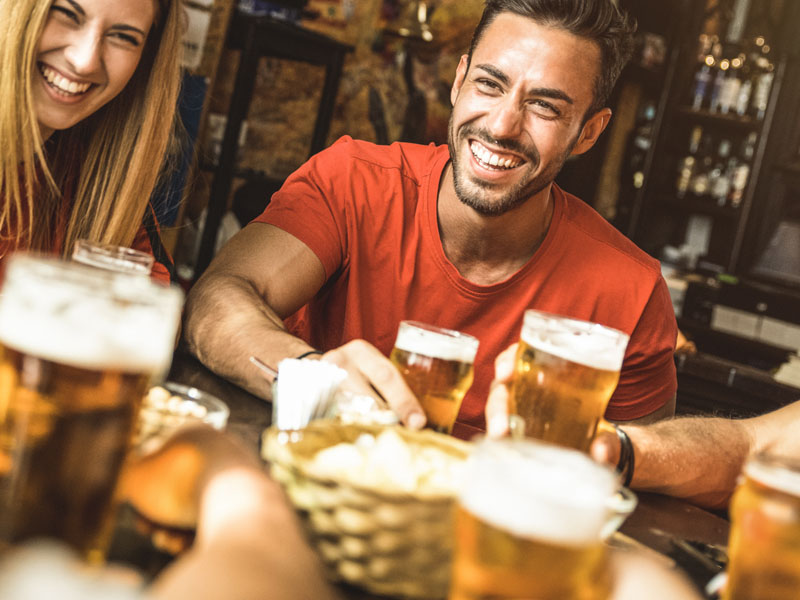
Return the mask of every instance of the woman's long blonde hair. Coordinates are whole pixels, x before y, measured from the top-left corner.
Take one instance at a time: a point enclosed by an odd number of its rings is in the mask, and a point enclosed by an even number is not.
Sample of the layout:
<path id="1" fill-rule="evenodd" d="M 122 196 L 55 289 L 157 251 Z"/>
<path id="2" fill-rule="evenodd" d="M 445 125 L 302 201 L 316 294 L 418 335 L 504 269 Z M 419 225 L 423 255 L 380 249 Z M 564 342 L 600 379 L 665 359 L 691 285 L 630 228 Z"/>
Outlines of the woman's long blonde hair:
<path id="1" fill-rule="evenodd" d="M 180 65 L 182 26 L 182 0 L 155 0 L 156 16 L 136 71 L 121 93 L 95 113 L 67 130 L 55 132 L 45 147 L 40 134 L 32 97 L 33 77 L 39 40 L 51 7 L 51 0 L 0 0 L 0 196 L 0 241 L 44 251 L 53 250 L 63 194 L 67 186 L 72 190 L 73 207 L 68 216 L 61 252 L 68 253 L 76 239 L 85 238 L 98 242 L 129 246 L 140 227 L 151 195 L 167 162 L 180 84 Z"/>

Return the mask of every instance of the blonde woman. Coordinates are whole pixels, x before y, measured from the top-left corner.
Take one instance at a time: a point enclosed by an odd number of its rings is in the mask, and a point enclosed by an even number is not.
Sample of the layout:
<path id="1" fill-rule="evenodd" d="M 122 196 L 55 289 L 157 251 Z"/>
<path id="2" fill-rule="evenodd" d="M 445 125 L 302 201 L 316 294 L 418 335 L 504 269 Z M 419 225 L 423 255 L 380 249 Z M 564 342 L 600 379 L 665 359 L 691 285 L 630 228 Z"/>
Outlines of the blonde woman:
<path id="1" fill-rule="evenodd" d="M 144 249 L 155 254 L 154 277 L 168 280 L 172 265 L 158 238 L 157 226 L 149 200 L 164 168 L 172 134 L 180 79 L 181 0 L 0 0 L 0 227 L 0 258 L 19 248 L 68 254 L 76 238 Z"/>

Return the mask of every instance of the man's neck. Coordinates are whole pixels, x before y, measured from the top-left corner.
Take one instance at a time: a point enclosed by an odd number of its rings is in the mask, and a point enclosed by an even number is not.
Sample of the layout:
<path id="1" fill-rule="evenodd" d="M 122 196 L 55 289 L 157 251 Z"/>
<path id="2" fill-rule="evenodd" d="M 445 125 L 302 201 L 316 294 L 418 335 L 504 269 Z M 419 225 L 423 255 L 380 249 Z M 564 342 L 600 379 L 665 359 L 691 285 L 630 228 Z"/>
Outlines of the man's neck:
<path id="1" fill-rule="evenodd" d="M 550 185 L 522 204 L 504 214 L 496 216 L 484 216 L 460 201 L 456 195 L 453 183 L 452 167 L 449 163 L 442 176 L 437 201 L 437 214 L 439 230 L 444 252 L 448 259 L 465 279 L 480 285 L 489 285 L 503 281 L 515 273 L 530 260 L 545 238 L 553 216 L 553 204 Z"/>

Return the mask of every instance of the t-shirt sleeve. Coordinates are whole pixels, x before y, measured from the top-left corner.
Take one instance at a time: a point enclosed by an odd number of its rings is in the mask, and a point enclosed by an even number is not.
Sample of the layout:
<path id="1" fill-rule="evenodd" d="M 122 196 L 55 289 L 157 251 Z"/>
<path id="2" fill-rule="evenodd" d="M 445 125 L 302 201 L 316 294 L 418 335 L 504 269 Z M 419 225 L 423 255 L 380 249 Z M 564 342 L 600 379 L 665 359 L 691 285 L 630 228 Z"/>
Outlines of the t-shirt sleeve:
<path id="1" fill-rule="evenodd" d="M 173 262 L 161 239 L 159 226 L 152 207 L 148 206 L 142 225 L 137 233 L 131 246 L 134 249 L 154 255 L 154 262 L 151 274 L 153 280 L 161 283 L 168 284 L 175 279 Z"/>
<path id="2" fill-rule="evenodd" d="M 618 385 L 612 397 L 605 417 L 611 420 L 631 420 L 643 417 L 662 407 L 675 395 L 677 388 L 676 371 L 673 357 L 677 334 L 677 326 L 668 290 L 665 281 L 660 276 L 630 338 Z"/>
<path id="3" fill-rule="evenodd" d="M 322 262 L 327 278 L 331 277 L 345 261 L 347 237 L 347 198 L 352 195 L 351 162 L 348 147 L 351 142 L 350 138 L 345 137 L 313 157 L 290 176 L 279 191 L 275 193 L 264 212 L 253 221 L 273 225 L 294 236 L 308 246 Z"/>

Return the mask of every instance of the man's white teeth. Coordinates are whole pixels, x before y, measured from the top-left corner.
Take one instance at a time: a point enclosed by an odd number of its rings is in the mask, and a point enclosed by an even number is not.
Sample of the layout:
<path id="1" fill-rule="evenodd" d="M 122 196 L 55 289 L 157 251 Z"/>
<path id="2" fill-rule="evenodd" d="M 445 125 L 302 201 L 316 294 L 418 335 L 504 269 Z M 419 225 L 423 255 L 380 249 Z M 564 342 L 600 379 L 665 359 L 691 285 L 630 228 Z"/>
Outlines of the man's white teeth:
<path id="1" fill-rule="evenodd" d="M 474 142 L 469 146 L 474 156 L 482 163 L 486 165 L 508 169 L 518 166 L 522 162 L 516 159 L 503 158 L 498 155 L 491 152 L 480 144 Z"/>
<path id="2" fill-rule="evenodd" d="M 40 70 L 44 78 L 54 87 L 63 93 L 75 95 L 83 93 L 87 91 L 91 85 L 90 83 L 80 83 L 67 79 L 48 67 L 43 65 L 41 65 Z"/>

